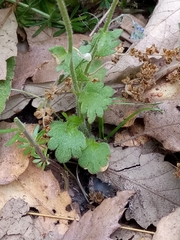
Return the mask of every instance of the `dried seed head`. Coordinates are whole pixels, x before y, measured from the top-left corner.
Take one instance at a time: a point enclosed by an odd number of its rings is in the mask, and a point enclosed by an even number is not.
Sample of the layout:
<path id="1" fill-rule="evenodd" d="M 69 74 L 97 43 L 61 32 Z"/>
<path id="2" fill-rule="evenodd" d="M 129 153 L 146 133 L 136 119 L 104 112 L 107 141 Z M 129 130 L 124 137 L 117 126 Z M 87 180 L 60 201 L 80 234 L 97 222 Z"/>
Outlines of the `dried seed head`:
<path id="1" fill-rule="evenodd" d="M 44 118 L 43 117 L 45 114 L 45 110 L 43 108 L 39 108 L 41 109 L 36 110 L 34 114 L 34 116 L 38 119 Z"/>
<path id="2" fill-rule="evenodd" d="M 155 53 L 159 53 L 159 52 L 156 46 L 155 45 L 154 43 L 150 48 L 146 48 L 146 54 L 149 55 L 153 55 Z"/>

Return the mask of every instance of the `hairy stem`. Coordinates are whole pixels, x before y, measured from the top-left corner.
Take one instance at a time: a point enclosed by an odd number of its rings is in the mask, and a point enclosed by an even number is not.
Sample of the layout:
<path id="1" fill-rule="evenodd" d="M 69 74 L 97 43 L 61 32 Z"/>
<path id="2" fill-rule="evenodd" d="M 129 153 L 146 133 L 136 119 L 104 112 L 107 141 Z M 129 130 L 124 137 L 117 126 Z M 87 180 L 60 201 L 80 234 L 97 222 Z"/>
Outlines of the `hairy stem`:
<path id="1" fill-rule="evenodd" d="M 74 88 L 76 93 L 80 92 L 79 91 L 79 89 L 76 73 L 74 66 L 73 59 L 73 34 L 71 22 L 68 14 L 66 6 L 64 0 L 57 0 L 57 3 L 63 19 L 66 30 L 68 42 L 68 52 L 71 56 L 70 63 L 70 69 L 73 85 Z"/>
<path id="2" fill-rule="evenodd" d="M 68 52 L 71 56 L 70 63 L 70 71 L 73 84 L 74 90 L 75 90 L 76 98 L 76 112 L 79 118 L 81 118 L 85 119 L 85 118 L 81 113 L 81 109 L 80 104 L 78 101 L 78 95 L 79 91 L 80 91 L 77 77 L 73 61 L 73 34 L 71 22 L 68 14 L 66 6 L 64 0 L 56 0 L 60 11 L 63 19 L 66 30 L 68 42 Z M 86 125 L 85 127 L 83 123 L 81 127 L 83 132 L 86 133 Z"/>
<path id="3" fill-rule="evenodd" d="M 31 146 L 35 148 L 36 153 L 40 156 L 42 162 L 47 162 L 47 160 L 45 156 L 39 146 L 28 131 L 27 130 L 25 126 L 19 119 L 20 118 L 15 117 L 14 120 L 14 121 L 18 127 L 19 129 L 25 136 L 31 145 Z"/>
<path id="4" fill-rule="evenodd" d="M 113 14 L 115 10 L 116 6 L 119 1 L 120 0 L 113 0 L 112 4 L 111 5 L 110 10 L 108 15 L 104 26 L 103 29 L 104 32 L 108 31 L 109 25 L 113 16 Z"/>

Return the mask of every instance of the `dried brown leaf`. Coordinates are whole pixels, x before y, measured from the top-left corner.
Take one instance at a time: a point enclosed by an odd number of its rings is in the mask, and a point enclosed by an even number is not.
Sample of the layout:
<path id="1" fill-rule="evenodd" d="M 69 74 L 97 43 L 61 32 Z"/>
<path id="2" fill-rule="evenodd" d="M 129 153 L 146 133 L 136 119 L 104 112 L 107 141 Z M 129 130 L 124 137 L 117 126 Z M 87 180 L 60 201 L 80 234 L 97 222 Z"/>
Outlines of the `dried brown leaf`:
<path id="1" fill-rule="evenodd" d="M 103 173 L 99 173 L 98 177 L 103 181 L 111 183 L 114 187 L 120 190 L 132 190 L 136 191 L 136 193 L 131 201 L 130 208 L 126 212 L 126 216 L 128 220 L 135 219 L 138 224 L 146 229 L 150 224 L 156 225 L 159 220 L 160 219 L 167 214 L 168 214 L 175 208 L 180 205 L 179 179 L 176 179 L 174 175 L 175 168 L 168 163 L 164 161 L 164 156 L 158 153 L 152 153 L 154 146 L 152 145 L 151 149 L 151 153 L 143 154 L 143 147 L 130 147 L 123 150 L 121 147 L 111 148 L 111 157 L 109 167 L 107 171 Z"/>
<path id="2" fill-rule="evenodd" d="M 23 52 L 18 52 L 18 55 L 16 59 L 15 76 L 13 82 L 13 87 L 18 89 L 22 89 L 27 78 L 32 77 L 34 83 L 41 83 L 57 81 L 59 76 L 59 72 L 56 72 L 56 68 L 57 64 L 52 55 L 49 51 L 49 48 L 53 47 L 57 45 L 60 45 L 66 48 L 67 46 L 67 35 L 63 34 L 59 37 L 54 38 L 51 33 L 47 29 L 41 32 L 38 36 L 34 38 L 32 37 L 33 33 L 37 30 L 37 27 L 33 27 L 26 29 L 28 44 L 29 42 L 29 51 L 25 53 Z M 74 46 L 77 47 L 81 44 L 81 39 L 85 39 L 90 38 L 85 35 L 80 34 L 76 34 L 73 36 L 74 42 Z"/>
<path id="3" fill-rule="evenodd" d="M 124 211 L 129 198 L 135 193 L 131 191 L 121 191 L 123 192 L 118 192 L 116 197 L 112 198 L 105 199 L 94 211 L 90 211 L 90 210 L 85 214 L 83 216 L 79 222 L 74 222 L 66 233 L 63 238 L 63 240 L 70 240 L 68 239 L 75 240 L 111 240 L 110 236 L 116 229 L 120 227 L 119 223 L 118 222 Z"/>
<path id="4" fill-rule="evenodd" d="M 58 218 L 47 218 L 39 217 L 36 222 L 36 227 L 43 233 L 47 234 L 50 232 L 54 232 L 51 234 L 57 234 L 59 238 L 56 238 L 60 240 L 69 227 L 68 220 L 65 218 L 70 217 L 75 220 L 77 216 L 74 211 L 67 211 L 66 208 L 71 202 L 68 192 L 60 189 L 58 181 L 56 180 L 51 171 L 42 171 L 42 169 L 35 166 L 36 164 L 30 163 L 26 171 L 15 181 L 8 185 L 0 186 L 0 196 L 4 196 L 0 198 L 0 210 L 8 200 L 12 198 L 22 198 L 28 203 L 30 207 L 36 208 L 41 214 L 56 215 Z M 59 219 L 60 216 L 63 219 Z"/>
<path id="5" fill-rule="evenodd" d="M 19 148 L 18 147 L 18 143 L 13 144 L 13 145 L 8 147 L 4 145 L 12 138 L 12 136 L 16 133 L 10 133 L 6 134 L 0 135 L 0 185 L 8 184 L 12 182 L 18 178 L 26 169 L 28 167 L 29 161 L 29 156 L 24 156 L 23 154 L 23 150 Z M 17 127 L 14 123 L 0 122 L 0 129 L 14 128 L 18 128 Z"/>
<path id="6" fill-rule="evenodd" d="M 180 86 L 179 81 L 176 82 L 172 84 L 173 83 L 167 82 L 163 77 L 158 83 L 158 85 L 156 86 L 144 93 L 144 99 L 148 99 L 149 102 L 160 102 L 164 100 L 168 100 L 179 99 L 180 97 L 179 95 L 180 91 Z M 161 106 L 160 104 L 159 107 Z"/>
<path id="7" fill-rule="evenodd" d="M 143 135 L 144 130 L 144 126 L 143 126 L 141 121 L 135 121 L 133 125 L 127 129 L 124 130 L 116 133 L 114 137 L 114 146 L 123 146 L 121 147 L 128 146 L 139 146 L 144 145 L 147 141 L 148 143 L 149 139 L 148 137 Z M 135 137 L 137 136 L 135 135 L 141 135 L 139 136 Z"/>

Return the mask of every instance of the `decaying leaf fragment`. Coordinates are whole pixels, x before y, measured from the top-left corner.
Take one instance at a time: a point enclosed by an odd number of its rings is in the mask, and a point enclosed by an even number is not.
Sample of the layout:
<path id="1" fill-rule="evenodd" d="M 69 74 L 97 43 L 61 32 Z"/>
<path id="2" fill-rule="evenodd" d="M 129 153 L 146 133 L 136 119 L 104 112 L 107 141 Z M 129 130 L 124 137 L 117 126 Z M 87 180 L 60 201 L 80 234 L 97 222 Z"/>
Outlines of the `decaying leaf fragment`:
<path id="1" fill-rule="evenodd" d="M 128 220 L 135 219 L 138 224 L 144 228 L 146 228 L 151 224 L 156 225 L 159 220 L 164 216 L 170 213 L 175 208 L 180 207 L 180 190 L 179 179 L 175 178 L 174 174 L 175 168 L 167 162 L 164 161 L 164 155 L 157 153 L 153 153 L 153 144 L 150 153 L 146 154 L 143 153 L 143 147 L 131 147 L 124 149 L 120 148 L 122 147 L 111 148 L 111 156 L 108 170 L 103 173 L 99 173 L 98 176 L 102 181 L 108 182 L 114 187 L 119 189 L 117 190 L 134 190 L 136 193 L 131 201 L 130 208 L 126 212 L 126 217 Z"/>
<path id="2" fill-rule="evenodd" d="M 178 208 L 173 212 L 169 214 L 169 215 L 162 218 L 159 222 L 157 226 L 157 230 L 153 238 L 153 240 L 179 240 L 180 238 L 180 208 Z"/>
<path id="3" fill-rule="evenodd" d="M 5 204 L 3 208 L 0 212 L 0 220 L 1 218 L 0 225 L 0 239 L 4 240 L 7 239 L 34 239 L 43 240 L 43 237 L 41 233 L 34 225 L 35 222 L 30 216 L 26 215 L 29 209 L 28 205 L 24 200 L 19 198 L 17 199 L 12 198 Z"/>
<path id="4" fill-rule="evenodd" d="M 118 192 L 116 197 L 112 198 L 105 199 L 94 211 L 90 211 L 90 210 L 85 214 L 84 215 L 79 222 L 74 222 L 66 233 L 63 238 L 63 240 L 102 240 L 102 239 L 107 240 L 111 240 L 110 236 L 116 229 L 120 227 L 119 223 L 118 222 L 122 215 L 125 209 L 125 207 L 128 202 L 128 199 L 135 193 L 132 191 L 121 191 L 123 192 Z"/>
<path id="5" fill-rule="evenodd" d="M 9 184 L 0 186 L 0 209 L 4 206 L 6 202 L 12 198 L 22 198 L 27 202 L 30 207 L 36 208 L 40 214 L 44 215 L 56 215 L 58 218 L 41 217 L 37 217 L 35 226 L 42 234 L 51 235 L 52 239 L 56 239 L 61 240 L 63 236 L 69 227 L 68 220 L 67 218 L 73 219 L 77 219 L 77 216 L 74 210 L 67 211 L 66 207 L 71 203 L 71 199 L 67 191 L 60 189 L 58 181 L 56 180 L 51 171 L 42 171 L 42 169 L 36 167 L 31 161 L 29 165 L 23 174 L 15 181 Z"/>

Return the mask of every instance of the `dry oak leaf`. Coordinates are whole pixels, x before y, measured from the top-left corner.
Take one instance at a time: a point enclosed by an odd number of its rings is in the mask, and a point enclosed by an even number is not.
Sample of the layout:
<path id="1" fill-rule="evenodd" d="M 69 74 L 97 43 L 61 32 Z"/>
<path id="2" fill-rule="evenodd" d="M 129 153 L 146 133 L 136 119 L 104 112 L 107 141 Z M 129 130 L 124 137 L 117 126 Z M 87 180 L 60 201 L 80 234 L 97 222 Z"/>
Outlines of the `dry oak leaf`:
<path id="1" fill-rule="evenodd" d="M 73 222 L 69 229 L 66 233 L 63 238 L 63 240 L 70 240 L 68 239 L 75 240 L 111 240 L 110 235 L 121 226 L 118 223 L 118 222 L 122 215 L 125 210 L 125 207 L 128 202 L 129 198 L 133 196 L 134 192 L 132 191 L 123 191 L 121 192 L 117 192 L 117 196 L 113 198 L 109 198 L 104 200 L 94 211 L 89 210 L 86 214 L 85 213 L 79 222 Z"/>
<path id="2" fill-rule="evenodd" d="M 15 181 L 7 185 L 0 186 L 0 210 L 8 200 L 12 198 L 21 198 L 28 203 L 29 206 L 37 209 L 41 214 L 54 215 L 59 216 L 56 218 L 47 218 L 39 217 L 36 222 L 36 226 L 41 233 L 49 234 L 58 236 L 59 240 L 61 239 L 69 227 L 69 224 L 67 218 L 69 217 L 73 219 L 78 218 L 74 210 L 70 211 L 67 211 L 66 208 L 71 203 L 71 199 L 67 191 L 60 189 L 58 181 L 56 180 L 51 171 L 42 171 L 42 169 L 36 167 L 31 161 L 29 165 L 23 174 Z M 60 216 L 63 219 L 59 219 Z M 51 239 L 56 239 L 55 237 Z"/>
<path id="3" fill-rule="evenodd" d="M 154 236 L 153 235 L 153 240 L 179 240 L 180 238 L 180 208 L 177 208 L 176 210 L 169 214 L 169 215 L 162 218 L 157 225 L 157 230 Z"/>
<path id="4" fill-rule="evenodd" d="M 25 171 L 28 166 L 29 162 L 29 157 L 24 155 L 23 154 L 23 150 L 19 148 L 18 147 L 18 143 L 14 143 L 13 145 L 9 146 L 5 146 L 5 144 L 16 134 L 14 133 L 9 133 L 7 134 L 0 134 L 0 185 L 8 184 L 14 181 L 15 180 Z M 0 129 L 14 128 L 18 127 L 13 123 L 4 122 L 0 122 Z"/>
<path id="5" fill-rule="evenodd" d="M 116 189 L 120 190 L 131 190 L 136 192 L 127 211 L 125 215 L 128 220 L 135 219 L 138 224 L 144 228 L 146 228 L 151 224 L 156 225 L 159 220 L 164 216 L 168 214 L 175 208 L 180 206 L 180 191 L 179 179 L 175 178 L 174 174 L 175 168 L 167 162 L 164 161 L 164 156 L 158 153 L 152 153 L 154 147 L 152 143 L 151 149 L 151 153 L 143 154 L 143 147 L 131 147 L 124 149 L 120 147 L 113 148 L 111 145 L 111 157 L 109 163 L 109 167 L 107 171 L 103 173 L 99 173 L 98 177 L 103 181 L 111 183 Z"/>
<path id="6" fill-rule="evenodd" d="M 17 55 L 17 33 L 16 35 L 17 24 L 15 16 L 13 12 L 9 15 L 10 8 L 6 8 L 8 9 L 0 9 L 0 53 L 1 58 L 0 59 L 0 80 L 5 80 L 6 78 L 6 71 L 7 73 L 6 64 L 7 66 L 6 60 L 11 57 Z M 7 16 L 7 20 L 6 18 Z"/>

